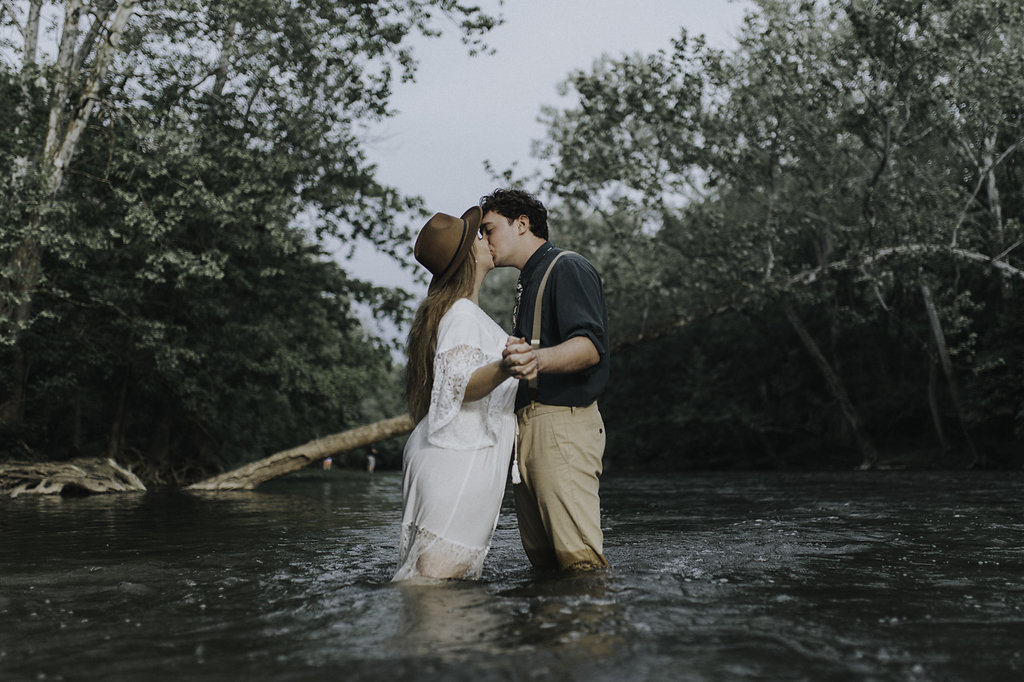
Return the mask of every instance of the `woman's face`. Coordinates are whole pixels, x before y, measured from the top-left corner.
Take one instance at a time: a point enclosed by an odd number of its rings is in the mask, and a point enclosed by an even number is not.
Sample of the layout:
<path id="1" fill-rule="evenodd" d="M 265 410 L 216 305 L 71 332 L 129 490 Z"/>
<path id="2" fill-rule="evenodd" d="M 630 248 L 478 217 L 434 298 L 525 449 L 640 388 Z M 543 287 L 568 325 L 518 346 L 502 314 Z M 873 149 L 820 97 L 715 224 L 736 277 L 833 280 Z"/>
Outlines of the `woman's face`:
<path id="1" fill-rule="evenodd" d="M 487 273 L 495 267 L 488 240 L 479 232 L 474 242 L 473 251 L 473 255 L 476 260 L 477 269 L 483 273 Z"/>

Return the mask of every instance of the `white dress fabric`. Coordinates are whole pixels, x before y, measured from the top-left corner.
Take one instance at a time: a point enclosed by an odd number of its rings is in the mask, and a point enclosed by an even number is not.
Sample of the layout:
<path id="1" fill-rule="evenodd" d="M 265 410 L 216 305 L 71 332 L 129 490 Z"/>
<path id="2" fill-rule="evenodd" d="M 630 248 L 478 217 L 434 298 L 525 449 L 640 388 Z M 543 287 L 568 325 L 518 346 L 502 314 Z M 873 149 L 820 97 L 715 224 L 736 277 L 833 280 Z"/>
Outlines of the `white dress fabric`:
<path id="1" fill-rule="evenodd" d="M 508 335 L 482 310 L 467 298 L 456 301 L 440 322 L 434 362 L 434 376 L 429 412 L 415 427 L 405 447 L 403 458 L 403 514 L 398 567 L 394 582 L 425 575 L 478 579 L 497 521 L 507 479 L 516 430 L 514 407 L 517 382 L 509 378 L 481 400 L 462 403 L 469 378 L 477 368 L 499 359 Z"/>

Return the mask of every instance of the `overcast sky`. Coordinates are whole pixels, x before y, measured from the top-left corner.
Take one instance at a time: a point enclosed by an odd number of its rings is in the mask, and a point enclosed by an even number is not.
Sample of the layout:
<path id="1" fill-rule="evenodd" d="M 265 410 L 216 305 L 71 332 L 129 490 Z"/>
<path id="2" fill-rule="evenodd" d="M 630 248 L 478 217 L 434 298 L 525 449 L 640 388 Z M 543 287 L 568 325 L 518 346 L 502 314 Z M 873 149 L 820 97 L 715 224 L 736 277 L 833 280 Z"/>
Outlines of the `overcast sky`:
<path id="1" fill-rule="evenodd" d="M 499 171 L 516 164 L 516 176 L 530 175 L 540 164 L 530 155 L 532 141 L 544 137 L 544 128 L 536 121 L 543 105 L 568 106 L 571 102 L 557 94 L 557 86 L 573 69 L 588 69 L 601 54 L 651 53 L 667 48 L 683 26 L 692 34 L 704 33 L 713 47 L 732 48 L 748 2 L 727 0 L 509 0 L 500 10 L 506 21 L 486 37 L 495 54 L 471 57 L 454 32 L 436 39 L 421 39 L 414 43 L 419 63 L 415 83 L 396 84 L 392 104 L 399 114 L 374 128 L 366 144 L 371 161 L 377 165 L 379 180 L 408 194 L 424 197 L 428 210 L 458 215 L 495 187 L 483 165 L 486 159 Z M 352 274 L 388 286 L 402 286 L 422 294 L 409 275 L 365 248 L 355 262 L 345 264 Z M 496 0 L 480 0 L 479 5 L 492 14 L 499 11 Z"/>

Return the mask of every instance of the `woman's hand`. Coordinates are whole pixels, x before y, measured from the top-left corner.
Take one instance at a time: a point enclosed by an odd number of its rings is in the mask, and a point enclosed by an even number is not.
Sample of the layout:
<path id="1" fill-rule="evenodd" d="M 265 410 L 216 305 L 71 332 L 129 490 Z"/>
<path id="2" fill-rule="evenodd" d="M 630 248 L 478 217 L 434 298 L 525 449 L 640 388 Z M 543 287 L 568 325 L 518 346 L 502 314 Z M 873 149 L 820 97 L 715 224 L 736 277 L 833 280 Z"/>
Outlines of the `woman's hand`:
<path id="1" fill-rule="evenodd" d="M 537 377 L 539 367 L 536 352 L 523 338 L 509 336 L 502 354 L 502 367 L 511 376 L 519 380 L 531 380 Z"/>

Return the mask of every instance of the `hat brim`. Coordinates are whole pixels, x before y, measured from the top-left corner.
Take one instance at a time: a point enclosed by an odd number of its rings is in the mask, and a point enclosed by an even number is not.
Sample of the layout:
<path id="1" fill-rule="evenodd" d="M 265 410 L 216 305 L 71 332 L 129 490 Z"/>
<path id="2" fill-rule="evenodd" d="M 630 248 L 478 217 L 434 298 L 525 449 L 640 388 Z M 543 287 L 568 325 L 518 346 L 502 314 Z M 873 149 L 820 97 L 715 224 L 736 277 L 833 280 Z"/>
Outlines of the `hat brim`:
<path id="1" fill-rule="evenodd" d="M 461 217 L 464 229 L 460 243 L 455 256 L 445 271 L 433 277 L 428 287 L 428 293 L 432 293 L 448 282 L 464 261 L 472 247 L 482 221 L 482 209 L 477 205 L 467 210 Z"/>

